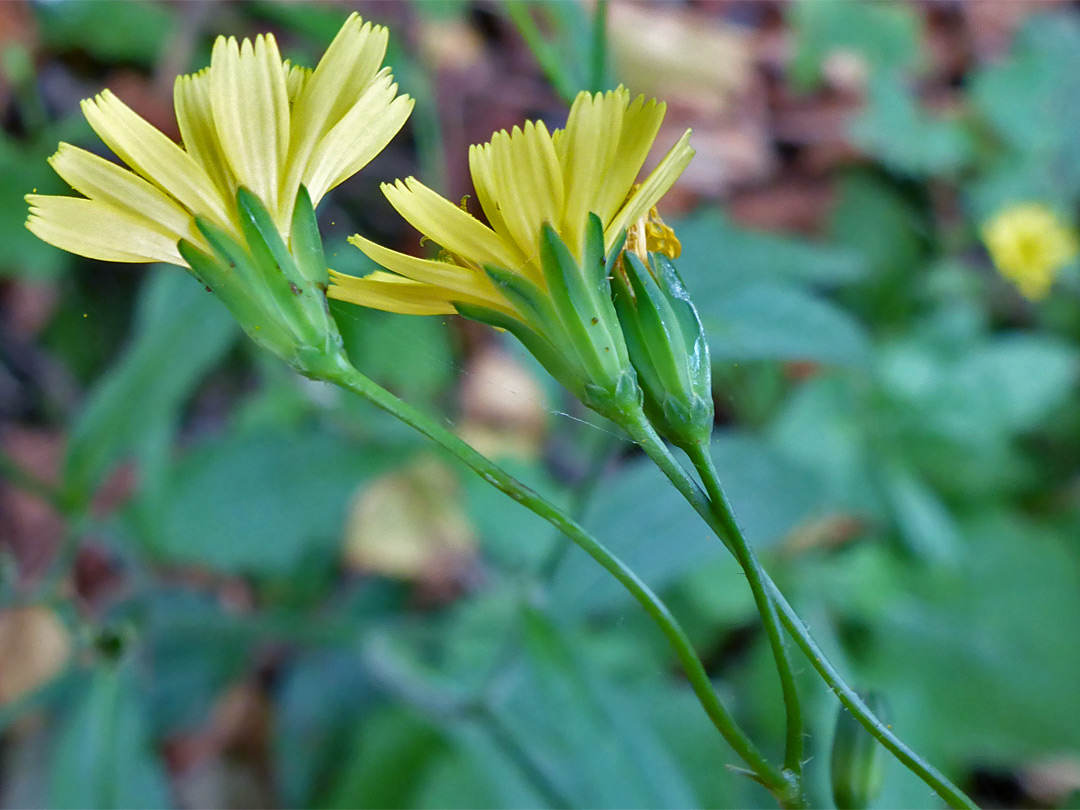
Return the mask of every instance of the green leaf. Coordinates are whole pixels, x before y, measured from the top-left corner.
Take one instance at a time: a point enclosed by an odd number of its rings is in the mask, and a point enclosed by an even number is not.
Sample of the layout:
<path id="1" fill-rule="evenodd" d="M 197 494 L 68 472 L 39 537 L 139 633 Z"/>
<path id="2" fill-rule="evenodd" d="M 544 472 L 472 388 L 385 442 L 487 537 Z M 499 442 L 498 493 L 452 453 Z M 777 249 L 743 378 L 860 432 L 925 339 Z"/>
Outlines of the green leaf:
<path id="1" fill-rule="evenodd" d="M 421 712 L 399 706 L 389 706 L 371 713 L 355 726 L 354 740 L 335 781 L 325 797 L 318 801 L 316 806 L 330 808 L 368 808 L 411 807 L 433 763 L 445 750 L 445 743 L 437 726 Z"/>
<path id="2" fill-rule="evenodd" d="M 866 408 L 865 397 L 851 374 L 835 373 L 808 380 L 790 396 L 770 429 L 770 442 L 789 458 L 813 472 L 822 483 L 825 491 L 823 501 L 836 507 L 860 513 L 881 513 L 881 503 L 873 483 L 874 459 L 868 446 L 865 421 L 862 416 Z"/>
<path id="3" fill-rule="evenodd" d="M 350 651 L 315 649 L 290 663 L 277 693 L 273 743 L 275 756 L 276 781 L 281 791 L 283 806 L 294 807 L 322 806 L 327 785 L 344 775 L 344 770 L 353 764 L 349 758 L 359 728 L 363 727 L 377 696 L 370 679 L 363 671 L 357 656 Z"/>
<path id="4" fill-rule="evenodd" d="M 1080 127 L 1080 111 L 1074 101 L 1080 91 L 1080 24 L 1070 15 L 1030 15 L 1017 35 L 1009 58 L 980 71 L 973 78 L 970 98 L 976 110 L 983 116 L 1006 149 L 989 173 L 972 188 L 977 216 L 982 220 L 1007 203 L 1031 197 L 1051 200 L 1066 207 L 1074 204 L 1080 195 L 1080 145 L 1073 135 Z"/>
<path id="5" fill-rule="evenodd" d="M 170 806 L 164 770 L 154 751 L 146 730 L 137 681 L 131 663 L 102 662 L 91 673 L 82 696 L 64 720 L 57 748 L 54 752 L 50 791 L 50 806 L 57 808 L 155 808 Z"/>
<path id="6" fill-rule="evenodd" d="M 971 160 L 974 146 L 968 133 L 955 122 L 932 116 L 921 109 L 915 96 L 894 73 L 877 77 L 870 84 L 867 108 L 852 122 L 851 131 L 855 144 L 896 172 L 915 177 L 955 173 Z"/>
<path id="7" fill-rule="evenodd" d="M 909 200 L 890 182 L 870 173 L 854 172 L 842 177 L 839 189 L 839 198 L 830 217 L 830 234 L 836 243 L 855 253 L 873 277 L 910 273 L 922 260 L 926 235 L 925 221 Z M 905 280 L 910 285 L 910 274 Z"/>
<path id="8" fill-rule="evenodd" d="M 853 171 L 841 177 L 838 189 L 838 198 L 830 214 L 829 233 L 834 244 L 853 253 L 867 270 L 867 277 L 858 290 L 858 298 L 850 297 L 867 321 L 879 327 L 907 321 L 915 307 L 918 286 L 915 282 L 926 269 L 932 229 L 924 206 L 917 200 L 913 200 L 907 188 L 869 171 Z"/>
<path id="9" fill-rule="evenodd" d="M 114 367 L 97 382 L 72 429 L 66 460 L 65 485 L 72 492 L 87 498 L 113 466 L 123 455 L 137 451 L 142 442 L 165 426 L 174 426 L 181 408 L 210 369 L 219 361 L 235 339 L 239 329 L 221 303 L 177 267 L 159 268 L 143 283 L 132 341 Z"/>
<path id="10" fill-rule="evenodd" d="M 569 635 L 538 611 L 526 611 L 523 632 L 524 654 L 508 677 L 508 690 L 492 711 L 500 737 L 514 740 L 550 788 L 548 793 L 575 807 L 687 807 L 699 804 L 683 772 L 645 719 L 642 705 L 629 690 L 620 687 L 599 670 L 598 662 L 587 654 L 596 646 Z"/>
<path id="11" fill-rule="evenodd" d="M 944 562 L 955 563 L 959 556 L 962 539 L 956 523 L 948 509 L 934 490 L 909 471 L 895 465 L 884 475 L 883 484 L 885 495 L 890 501 L 895 522 L 902 538 L 915 554 L 930 562 Z"/>
<path id="12" fill-rule="evenodd" d="M 1075 391 L 1080 363 L 1080 354 L 1076 347 L 1046 335 L 1019 332 L 999 336 L 973 357 L 965 376 L 970 375 L 974 387 L 992 386 L 994 402 L 1003 424 L 1011 430 L 1020 431 L 1033 429 L 1055 408 Z"/>
<path id="13" fill-rule="evenodd" d="M 916 11 L 908 6 L 859 1 L 853 2 L 799 2 L 788 5 L 788 15 L 795 41 L 795 52 L 788 69 L 789 77 L 796 88 L 803 91 L 815 90 L 823 80 L 822 67 L 827 58 L 835 54 L 853 55 L 861 60 L 870 75 L 883 71 L 905 70 L 915 66 L 919 58 L 919 49 L 921 20 Z"/>
<path id="14" fill-rule="evenodd" d="M 1008 434 L 1036 428 L 1042 419 L 1074 390 L 1080 355 L 1075 348 L 1048 336 L 1016 332 L 982 341 L 963 351 L 944 354 L 937 345 L 915 338 L 896 342 L 883 348 L 878 369 L 883 390 L 897 401 L 906 420 L 926 432 L 974 447 L 1005 439 Z"/>
<path id="15" fill-rule="evenodd" d="M 515 762 L 492 738 L 491 734 L 476 720 L 464 720 L 454 724 L 451 733 L 455 747 L 436 760 L 428 772 L 415 806 L 425 808 L 485 808 L 506 807 L 511 808 L 544 807 L 547 801 L 528 780 L 519 763 Z M 423 4 L 437 7 L 443 4 Z"/>
<path id="16" fill-rule="evenodd" d="M 708 338 L 713 363 L 755 359 L 809 360 L 831 364 L 857 366 L 865 365 L 869 357 L 869 338 L 861 324 L 849 313 L 825 299 L 795 287 L 776 284 L 756 284 L 723 297 L 700 303 L 698 310 Z"/>
<path id="17" fill-rule="evenodd" d="M 166 4 L 144 0 L 128 0 L 124 2 L 84 2 L 80 0 L 61 0 L 47 4 L 35 4 L 32 8 L 38 21 L 45 46 L 51 51 L 83 50 L 104 63 L 132 63 L 150 68 L 157 63 L 177 25 L 174 12 Z"/>
<path id="18" fill-rule="evenodd" d="M 552 526 L 476 475 L 466 474 L 462 481 L 467 497 L 470 520 L 478 534 L 486 556 L 499 565 L 514 571 L 534 571 L 548 557 L 554 544 L 571 541 L 557 535 Z M 526 462 L 513 459 L 499 459 L 500 465 L 529 486 L 563 508 L 568 507 L 567 490 L 558 488 L 548 472 L 537 462 Z"/>
<path id="19" fill-rule="evenodd" d="M 1075 699 L 1076 674 L 1080 669 L 1080 640 L 1075 631 L 1075 617 L 1080 615 L 1080 574 L 1077 569 L 1073 533 L 1041 530 L 997 512 L 965 526 L 964 555 L 954 569 L 929 572 L 925 569 L 909 570 L 875 635 L 872 661 L 866 672 L 889 698 L 896 728 L 923 755 L 946 766 L 981 764 L 1006 768 L 1080 746 L 1080 706 Z"/>
<path id="20" fill-rule="evenodd" d="M 3 132 L 0 137 L 0 238 L 0 276 L 20 276 L 39 279 L 53 278 L 61 274 L 73 261 L 72 255 L 41 240 L 24 226 L 28 213 L 28 205 L 23 197 L 28 194 L 62 194 L 69 189 L 45 161 L 56 148 L 55 138 L 43 136 L 35 143 L 23 144 Z"/>
<path id="21" fill-rule="evenodd" d="M 849 283 L 864 277 L 866 269 L 858 253 L 842 246 L 819 244 L 800 238 L 745 229 L 735 224 L 722 212 L 712 208 L 673 225 L 683 246 L 678 262 L 679 273 L 699 310 L 714 300 L 749 284 L 769 282 L 789 282 L 830 285 Z"/>
<path id="22" fill-rule="evenodd" d="M 160 737 L 194 732 L 208 722 L 215 701 L 232 683 L 244 676 L 253 651 L 251 639 L 244 633 L 240 618 L 229 613 L 212 594 L 185 588 L 159 585 L 146 604 L 146 628 L 155 676 L 149 685 L 148 700 L 149 719 L 155 734 Z"/>
<path id="23" fill-rule="evenodd" d="M 160 504 L 154 550 L 171 560 L 204 565 L 223 571 L 268 575 L 287 573 L 308 554 L 331 554 L 340 540 L 348 499 L 361 483 L 384 467 L 386 457 L 350 444 L 329 433 L 303 432 L 285 435 L 263 434 L 213 441 L 191 451 L 176 465 Z"/>

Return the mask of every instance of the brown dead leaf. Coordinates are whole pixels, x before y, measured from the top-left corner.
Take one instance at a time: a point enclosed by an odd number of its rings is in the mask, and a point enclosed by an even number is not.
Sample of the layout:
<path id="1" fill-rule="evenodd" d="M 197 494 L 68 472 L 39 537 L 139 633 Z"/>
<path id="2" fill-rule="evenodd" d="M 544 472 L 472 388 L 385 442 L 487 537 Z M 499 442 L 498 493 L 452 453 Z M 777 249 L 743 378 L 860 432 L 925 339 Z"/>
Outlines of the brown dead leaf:
<path id="1" fill-rule="evenodd" d="M 14 278 L 2 287 L 3 311 L 5 320 L 9 328 L 18 335 L 29 337 L 37 334 L 48 324 L 56 310 L 59 297 L 59 292 L 56 283 Z"/>
<path id="2" fill-rule="evenodd" d="M 814 180 L 800 180 L 788 178 L 784 181 L 764 186 L 760 186 L 740 192 L 731 198 L 728 209 L 733 220 L 746 227 L 774 231 L 796 231 L 801 233 L 812 234 L 819 232 L 822 220 L 831 208 L 833 191 L 826 183 Z"/>
<path id="3" fill-rule="evenodd" d="M 475 548 L 475 535 L 465 513 L 458 481 L 452 469 L 444 462 L 433 456 L 422 456 L 402 469 L 385 475 L 367 485 L 353 501 L 348 519 L 343 552 L 345 564 L 353 570 L 376 573 L 395 578 L 436 583 L 457 577 L 472 556 Z"/>
<path id="4" fill-rule="evenodd" d="M 153 83 L 140 74 L 129 71 L 118 71 L 111 76 L 106 84 L 119 98 L 154 126 L 175 141 L 180 141 L 180 134 L 170 94 L 161 92 Z"/>
<path id="5" fill-rule="evenodd" d="M 855 539 L 866 530 L 866 522 L 857 515 L 845 513 L 836 513 L 802 523 L 794 528 L 783 541 L 780 551 L 785 555 L 794 556 L 820 549 L 834 549 L 845 545 Z"/>
<path id="6" fill-rule="evenodd" d="M 421 14 L 417 19 L 418 49 L 421 59 L 432 68 L 438 71 L 463 72 L 477 67 L 484 58 L 483 43 L 477 30 L 460 19 L 441 19 Z"/>
<path id="7" fill-rule="evenodd" d="M 744 92 L 750 81 L 752 52 L 748 34 L 743 28 L 724 24 L 700 12 L 671 4 L 649 4 L 614 3 L 609 6 L 609 41 L 617 74 L 633 92 L 665 98 L 668 102 L 691 105 L 705 117 L 720 115 L 729 107 L 731 100 Z"/>
<path id="8" fill-rule="evenodd" d="M 272 728 L 272 705 L 266 693 L 254 681 L 246 680 L 232 684 L 217 698 L 206 726 L 171 737 L 163 749 L 173 778 L 173 785 L 182 806 L 203 807 L 273 807 L 270 767 L 270 743 Z"/>
<path id="9" fill-rule="evenodd" d="M 459 396 L 462 412 L 459 435 L 487 456 L 535 459 L 540 453 L 545 431 L 547 412 L 542 404 L 544 393 L 535 377 L 508 352 L 496 345 L 487 344 L 471 357 L 462 378 Z"/>
<path id="10" fill-rule="evenodd" d="M 1026 766 L 1020 772 L 1020 780 L 1026 792 L 1039 801 L 1040 805 L 1054 807 L 1059 806 L 1080 789 L 1080 760 L 1074 756 L 1062 755 L 1041 760 Z"/>
<path id="11" fill-rule="evenodd" d="M 0 610 L 0 704 L 9 703 L 45 684 L 62 671 L 73 651 L 70 634 L 55 612 L 43 605 Z"/>

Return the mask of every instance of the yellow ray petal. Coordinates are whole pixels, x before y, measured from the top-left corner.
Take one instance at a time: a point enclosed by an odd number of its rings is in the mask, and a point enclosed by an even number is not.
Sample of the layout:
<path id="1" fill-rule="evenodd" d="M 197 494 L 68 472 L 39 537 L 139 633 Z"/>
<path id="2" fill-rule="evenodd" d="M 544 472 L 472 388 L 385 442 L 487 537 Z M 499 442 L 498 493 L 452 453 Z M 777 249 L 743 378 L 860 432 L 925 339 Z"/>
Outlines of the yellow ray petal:
<path id="1" fill-rule="evenodd" d="M 354 11 L 335 37 L 293 104 L 291 120 L 292 136 L 289 157 L 289 173 L 283 188 L 283 198 L 287 200 L 294 197 L 303 178 L 312 174 L 312 154 L 322 139 L 354 106 L 378 72 L 386 51 L 388 32 L 384 27 L 365 23 Z"/>
<path id="2" fill-rule="evenodd" d="M 384 27 L 365 23 L 355 11 L 343 26 L 323 55 L 294 111 L 297 132 L 294 138 L 300 156 L 307 154 L 316 142 L 341 120 L 376 76 L 385 56 L 389 31 Z"/>
<path id="3" fill-rule="evenodd" d="M 520 252 L 513 235 L 507 227 L 502 210 L 503 203 L 499 201 L 496 190 L 498 170 L 495 165 L 492 147 L 488 144 L 470 146 L 469 155 L 470 170 L 477 198 L 486 217 L 491 226 L 504 242 Z M 523 252 L 517 265 L 511 268 L 543 289 L 547 285 L 538 263 L 534 261 L 525 259 Z"/>
<path id="4" fill-rule="evenodd" d="M 505 303 L 488 277 L 480 271 L 443 261 L 425 259 L 398 252 L 384 247 L 357 234 L 349 237 L 348 241 L 381 266 L 403 277 L 444 288 L 448 291 L 469 295 L 487 302 L 487 306 L 504 309 Z"/>
<path id="5" fill-rule="evenodd" d="M 383 272 L 377 272 L 362 278 L 344 275 L 330 270 L 331 285 L 326 293 L 328 297 L 371 308 L 403 314 L 422 315 L 453 314 L 457 311 L 446 297 L 446 292 L 436 287 Z"/>
<path id="6" fill-rule="evenodd" d="M 316 205 L 325 193 L 361 169 L 384 148 L 403 126 L 413 107 L 413 100 L 407 96 L 396 97 L 397 85 L 393 83 L 393 77 L 386 68 L 383 75 L 370 86 L 349 111 L 319 143 L 311 155 L 303 181 Z"/>
<path id="7" fill-rule="evenodd" d="M 653 99 L 646 102 L 643 96 L 638 96 L 629 106 L 622 117 L 621 130 L 611 136 L 619 138 L 616 155 L 596 190 L 592 209 L 605 224 L 613 217 L 623 204 L 639 173 L 654 143 L 666 113 L 666 105 Z"/>
<path id="8" fill-rule="evenodd" d="M 412 176 L 403 181 L 399 180 L 393 185 L 384 183 L 381 188 L 392 206 L 414 227 L 448 251 L 478 265 L 490 264 L 512 270 L 524 263 L 524 256 L 516 249 L 507 244 L 497 234 L 474 217 L 425 186 Z"/>
<path id="9" fill-rule="evenodd" d="M 562 221 L 564 198 L 562 175 L 550 136 L 543 123 L 528 121 L 523 129 L 515 127 L 510 134 L 503 132 L 494 134 L 490 146 L 494 170 L 494 197 L 499 206 L 507 228 L 523 255 L 530 260 L 539 255 L 539 241 L 542 223 L 548 222 L 557 228 Z"/>
<path id="10" fill-rule="evenodd" d="M 605 243 L 609 247 L 621 231 L 634 221 L 645 215 L 673 185 L 691 160 L 696 151 L 688 144 L 691 130 L 687 130 L 683 135 L 634 193 L 605 229 Z"/>
<path id="11" fill-rule="evenodd" d="M 621 86 L 615 91 L 593 95 L 586 92 L 580 93 L 572 105 L 565 130 L 561 131 L 556 146 L 556 153 L 563 170 L 566 187 L 566 200 L 562 236 L 576 256 L 580 259 L 588 213 L 593 212 L 600 213 L 595 201 L 612 168 L 611 163 L 617 152 L 624 114 L 629 100 L 629 92 Z"/>
<path id="12" fill-rule="evenodd" d="M 286 59 L 286 89 L 289 103 L 295 113 L 295 105 L 298 99 L 304 91 L 314 71 L 309 68 L 292 64 Z M 295 141 L 295 114 L 290 123 L 290 137 Z"/>
<path id="13" fill-rule="evenodd" d="M 183 238 L 205 249 L 204 240 L 195 227 L 191 214 L 162 191 L 130 171 L 87 151 L 62 142 L 57 151 L 48 161 L 55 171 L 77 191 L 91 199 L 106 203 L 138 220 L 147 220 L 148 227 L 154 227 L 154 223 L 175 242 Z"/>
<path id="14" fill-rule="evenodd" d="M 185 151 L 133 111 L 107 89 L 93 99 L 83 100 L 81 107 L 90 125 L 112 151 L 140 175 L 173 197 L 190 211 L 198 215 L 206 216 L 220 226 L 235 232 L 227 208 L 206 171 Z"/>
<path id="15" fill-rule="evenodd" d="M 174 84 L 174 106 L 184 147 L 189 154 L 202 166 L 213 181 L 223 199 L 229 202 L 229 208 L 231 213 L 237 185 L 236 178 L 224 155 L 214 122 L 210 94 L 210 78 L 208 68 L 196 74 L 178 76 Z"/>
<path id="16" fill-rule="evenodd" d="M 26 200 L 31 205 L 26 227 L 42 240 L 63 250 L 97 260 L 119 262 L 165 262 L 186 266 L 176 249 L 176 240 L 160 226 L 144 218 L 137 218 L 105 202 L 71 197 L 27 195 Z"/>
<path id="17" fill-rule="evenodd" d="M 289 111 L 284 69 L 273 35 L 259 35 L 253 43 L 246 39 L 239 45 L 235 38 L 218 37 L 212 53 L 210 91 L 214 120 L 225 156 L 239 183 L 251 190 L 266 206 L 281 228 L 284 215 L 279 202 L 280 167 L 284 164 L 289 144 Z"/>

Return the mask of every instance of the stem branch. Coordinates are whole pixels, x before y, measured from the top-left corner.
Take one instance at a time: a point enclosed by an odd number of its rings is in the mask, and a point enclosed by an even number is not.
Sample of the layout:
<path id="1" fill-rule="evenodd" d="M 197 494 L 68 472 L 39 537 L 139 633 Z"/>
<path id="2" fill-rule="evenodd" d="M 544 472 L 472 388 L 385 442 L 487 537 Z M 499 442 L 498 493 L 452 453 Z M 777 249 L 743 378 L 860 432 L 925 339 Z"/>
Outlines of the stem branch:
<path id="1" fill-rule="evenodd" d="M 938 770 L 909 747 L 867 707 L 852 687 L 848 685 L 817 644 L 798 615 L 766 572 L 761 570 L 762 581 L 779 613 L 781 621 L 817 672 L 842 703 L 868 732 L 910 770 L 937 793 L 952 808 L 978 810 L 978 806 L 961 790 Z M 657 454 L 651 457 L 668 478 L 728 547 L 732 548 L 730 539 L 718 527 L 707 499 L 690 476 L 661 441 L 652 448 Z"/>
<path id="2" fill-rule="evenodd" d="M 551 503 L 518 481 L 447 429 L 384 389 L 343 361 L 326 368 L 311 369 L 311 374 L 338 385 L 363 397 L 381 409 L 409 425 L 450 452 L 488 482 L 531 510 L 568 536 L 625 587 L 657 624 L 676 654 L 700 703 L 714 725 L 731 747 L 753 770 L 756 778 L 775 795 L 783 806 L 801 806 L 802 797 L 791 777 L 771 763 L 735 722 L 717 696 L 710 680 L 688 637 L 668 608 L 644 582 L 615 555 Z"/>
<path id="3" fill-rule="evenodd" d="M 721 525 L 739 563 L 746 575 L 774 657 L 781 685 L 786 711 L 785 767 L 801 779 L 803 750 L 803 725 L 800 701 L 775 606 L 763 584 L 765 573 L 737 523 L 732 510 L 722 488 L 708 447 L 702 443 L 686 447 L 686 451 L 705 485 L 714 516 Z"/>

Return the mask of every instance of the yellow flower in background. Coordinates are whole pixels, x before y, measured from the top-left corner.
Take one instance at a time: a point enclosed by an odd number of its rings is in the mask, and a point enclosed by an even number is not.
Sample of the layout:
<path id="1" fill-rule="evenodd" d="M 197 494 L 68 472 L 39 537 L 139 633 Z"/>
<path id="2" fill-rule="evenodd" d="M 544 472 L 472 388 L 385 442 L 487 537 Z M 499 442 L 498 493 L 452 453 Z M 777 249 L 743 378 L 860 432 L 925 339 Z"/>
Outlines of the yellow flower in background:
<path id="1" fill-rule="evenodd" d="M 213 252 L 195 217 L 238 239 L 243 238 L 237 192 L 243 186 L 257 197 L 286 243 L 300 186 L 304 186 L 316 206 L 325 193 L 361 169 L 382 150 L 407 120 L 414 102 L 407 96 L 399 96 L 388 67 L 380 69 L 387 46 L 387 30 L 350 16 L 314 70 L 282 62 L 273 35 L 260 35 L 253 41 L 219 37 L 214 45 L 210 67 L 196 74 L 177 77 L 174 90 L 175 109 L 183 143 L 179 145 L 148 123 L 108 90 L 81 104 L 86 118 L 99 137 L 132 171 L 64 142 L 49 163 L 83 197 L 27 195 L 31 210 L 26 226 L 42 240 L 73 253 L 104 261 L 188 264 L 177 247 L 183 239 L 204 253 Z"/>
<path id="2" fill-rule="evenodd" d="M 1058 273 L 1076 258 L 1080 249 L 1075 232 L 1048 207 L 1038 202 L 1027 202 L 1014 205 L 1002 211 L 983 225 L 982 236 L 993 262 L 1000 273 L 1014 283 L 1025 297 L 1035 301 L 1045 297 Z"/>
<path id="3" fill-rule="evenodd" d="M 454 303 L 481 306 L 523 321 L 523 313 L 506 297 L 484 268 L 491 267 L 510 272 L 545 291 L 546 283 L 540 260 L 542 231 L 549 224 L 578 262 L 582 261 L 590 212 L 597 215 L 602 225 L 605 253 L 627 229 L 648 239 L 649 248 L 677 255 L 678 242 L 655 214 L 655 205 L 674 183 L 694 154 L 687 131 L 641 184 L 635 181 L 654 143 L 667 106 L 640 96 L 633 100 L 623 86 L 604 94 L 579 93 L 572 106 L 565 129 L 549 132 L 542 122 L 527 122 L 523 128 L 497 132 L 489 143 L 470 147 L 470 169 L 476 193 L 488 225 L 411 177 L 382 187 L 392 206 L 413 226 L 444 249 L 438 260 L 424 259 L 390 250 L 356 234 L 349 240 L 389 272 L 378 271 L 361 279 L 332 272 L 329 296 L 376 309 L 409 314 L 448 314 L 457 311 Z"/>

